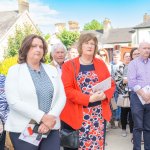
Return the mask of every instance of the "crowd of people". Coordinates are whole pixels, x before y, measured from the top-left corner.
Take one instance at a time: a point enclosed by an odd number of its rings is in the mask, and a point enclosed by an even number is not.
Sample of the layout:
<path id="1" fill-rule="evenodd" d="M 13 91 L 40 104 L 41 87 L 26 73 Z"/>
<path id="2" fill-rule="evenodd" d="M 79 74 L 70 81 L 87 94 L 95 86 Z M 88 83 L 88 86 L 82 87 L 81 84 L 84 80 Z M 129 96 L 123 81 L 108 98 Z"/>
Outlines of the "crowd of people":
<path id="1" fill-rule="evenodd" d="M 0 75 L 0 150 L 4 150 L 6 131 L 8 132 L 12 143 L 15 150 L 60 150 L 61 143 L 60 130 L 67 130 L 71 132 L 78 131 L 78 137 L 79 143 L 77 147 L 73 148 L 65 146 L 62 148 L 65 150 L 105 150 L 105 145 L 106 129 L 110 123 L 111 128 L 120 128 L 121 133 L 120 136 L 124 137 L 128 136 L 126 129 L 128 123 L 131 135 L 131 141 L 133 144 L 133 150 L 141 150 L 141 142 L 144 138 L 144 150 L 150 150 L 150 144 L 149 140 L 150 136 L 150 73 L 150 43 L 146 42 L 141 42 L 138 48 L 134 48 L 129 52 L 125 52 L 121 62 L 121 54 L 120 50 L 114 50 L 112 54 L 113 59 L 112 59 L 111 63 L 107 49 L 99 49 L 97 37 L 91 33 L 82 34 L 75 46 L 70 47 L 69 50 L 61 43 L 59 43 L 52 45 L 50 54 L 51 64 L 45 64 L 45 57 L 47 53 L 47 45 L 44 39 L 40 36 L 32 34 L 26 37 L 23 41 L 19 51 L 18 63 L 10 68 L 6 77 L 4 75 Z M 40 141 L 37 145 L 20 139 L 20 135 L 26 130 L 28 131 L 27 126 L 32 122 L 38 125 L 36 141 L 37 139 Z M 104 81 L 111 77 L 110 86 L 108 90 L 99 90 L 95 92 L 93 90 L 93 86 Z M 120 96 L 129 98 L 130 102 L 130 107 L 121 107 L 117 106 L 117 103 Z M 112 106 L 112 99 L 114 100 L 116 107 Z"/>

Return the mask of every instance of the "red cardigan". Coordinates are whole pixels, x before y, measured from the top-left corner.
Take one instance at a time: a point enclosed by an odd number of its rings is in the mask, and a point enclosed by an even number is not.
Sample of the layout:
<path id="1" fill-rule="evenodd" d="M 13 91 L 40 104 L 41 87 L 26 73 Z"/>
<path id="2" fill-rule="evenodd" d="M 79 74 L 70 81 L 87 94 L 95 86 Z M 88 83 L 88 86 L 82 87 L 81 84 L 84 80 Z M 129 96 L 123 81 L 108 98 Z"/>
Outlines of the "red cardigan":
<path id="1" fill-rule="evenodd" d="M 82 93 L 80 88 L 77 83 L 75 76 L 75 71 L 77 76 L 78 75 L 80 68 L 79 57 L 75 58 L 75 59 L 65 62 L 62 67 L 62 79 L 64 86 L 66 94 L 67 99 L 66 104 L 60 116 L 62 121 L 63 121 L 75 129 L 79 129 L 81 127 L 83 119 L 83 106 L 88 106 L 89 102 L 90 95 L 87 95 Z M 112 97 L 114 92 L 115 86 L 114 82 L 112 80 L 112 85 L 110 89 L 105 92 L 107 99 L 106 99 L 102 101 L 102 116 L 103 116 L 105 120 L 109 121 L 111 118 L 110 101 L 111 97 Z M 107 68 L 107 67 L 103 61 L 96 58 L 95 59 L 94 57 L 93 62 L 95 69 L 95 73 L 98 75 L 99 81 L 100 82 L 105 79 L 111 76 L 110 75 L 110 74 Z M 74 68 L 73 65 L 71 61 L 73 61 L 75 66 Z"/>

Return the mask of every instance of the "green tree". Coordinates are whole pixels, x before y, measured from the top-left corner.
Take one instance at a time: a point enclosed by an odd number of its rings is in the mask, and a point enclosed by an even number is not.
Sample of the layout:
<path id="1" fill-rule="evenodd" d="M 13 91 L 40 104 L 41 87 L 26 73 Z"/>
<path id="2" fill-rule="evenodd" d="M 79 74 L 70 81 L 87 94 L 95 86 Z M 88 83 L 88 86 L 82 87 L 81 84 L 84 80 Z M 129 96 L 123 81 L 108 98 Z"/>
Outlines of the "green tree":
<path id="1" fill-rule="evenodd" d="M 46 41 L 50 41 L 48 40 L 52 37 L 51 36 L 50 34 L 46 34 L 45 36 L 44 34 L 44 38 Z"/>
<path id="2" fill-rule="evenodd" d="M 65 30 L 64 30 L 59 34 L 57 35 L 58 37 L 64 45 L 68 48 L 75 42 L 77 41 L 80 35 L 78 32 L 69 31 Z"/>
<path id="3" fill-rule="evenodd" d="M 92 20 L 92 21 L 84 25 L 83 31 L 84 30 L 99 30 L 103 29 L 103 25 L 96 20 Z"/>
<path id="4" fill-rule="evenodd" d="M 31 25 L 24 25 L 23 27 L 17 26 L 16 25 L 15 33 L 11 36 L 8 38 L 8 46 L 5 50 L 5 57 L 12 57 L 17 55 L 18 53 L 18 51 L 24 38 L 28 35 L 31 34 L 36 34 L 41 35 L 41 32 L 34 29 L 33 28 Z"/>

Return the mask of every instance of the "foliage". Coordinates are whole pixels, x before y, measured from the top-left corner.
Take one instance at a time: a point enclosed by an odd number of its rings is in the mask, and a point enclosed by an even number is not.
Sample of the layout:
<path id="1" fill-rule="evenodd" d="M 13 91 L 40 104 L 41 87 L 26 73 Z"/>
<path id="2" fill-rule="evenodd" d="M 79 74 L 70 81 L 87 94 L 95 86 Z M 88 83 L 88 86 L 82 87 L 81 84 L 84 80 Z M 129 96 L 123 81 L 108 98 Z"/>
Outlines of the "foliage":
<path id="1" fill-rule="evenodd" d="M 0 74 L 7 75 L 9 68 L 14 65 L 17 64 L 18 56 L 17 55 L 14 57 L 5 58 L 1 63 L 0 61 Z M 49 54 L 47 54 L 46 57 L 46 62 L 44 63 L 49 64 L 51 62 Z"/>
<path id="2" fill-rule="evenodd" d="M 49 64 L 51 61 L 49 52 L 45 57 L 46 58 L 46 62 L 44 63 Z"/>
<path id="3" fill-rule="evenodd" d="M 51 35 L 50 34 L 46 34 L 45 36 L 44 34 L 44 38 L 48 43 L 48 41 L 51 37 Z"/>
<path id="4" fill-rule="evenodd" d="M 96 20 L 92 20 L 92 21 L 84 25 L 84 29 L 82 30 L 99 30 L 103 29 L 103 25 Z"/>
<path id="5" fill-rule="evenodd" d="M 4 75 L 7 75 L 8 71 L 8 69 L 12 66 L 17 63 L 18 56 L 14 56 L 16 57 L 10 57 L 5 59 L 1 62 L 0 63 L 0 73 Z"/>
<path id="6" fill-rule="evenodd" d="M 5 57 L 12 57 L 17 55 L 18 53 L 18 51 L 24 38 L 28 35 L 31 34 L 36 34 L 40 35 L 42 33 L 39 31 L 35 31 L 31 25 L 24 25 L 23 27 L 17 26 L 15 31 L 14 35 L 10 36 L 8 39 L 8 45 L 7 49 L 5 49 L 6 54 Z"/>
<path id="7" fill-rule="evenodd" d="M 77 41 L 80 35 L 78 32 L 74 31 L 75 32 L 71 31 L 64 30 L 59 34 L 57 35 L 58 37 L 64 45 L 68 48 L 75 42 Z"/>
<path id="8" fill-rule="evenodd" d="M 1 63 L 0 61 L 0 74 L 7 75 L 9 68 L 14 65 L 17 64 L 18 56 L 17 55 L 14 57 L 5 58 Z M 46 58 L 46 62 L 44 63 L 49 64 L 51 62 L 49 54 L 47 54 L 45 58 Z"/>

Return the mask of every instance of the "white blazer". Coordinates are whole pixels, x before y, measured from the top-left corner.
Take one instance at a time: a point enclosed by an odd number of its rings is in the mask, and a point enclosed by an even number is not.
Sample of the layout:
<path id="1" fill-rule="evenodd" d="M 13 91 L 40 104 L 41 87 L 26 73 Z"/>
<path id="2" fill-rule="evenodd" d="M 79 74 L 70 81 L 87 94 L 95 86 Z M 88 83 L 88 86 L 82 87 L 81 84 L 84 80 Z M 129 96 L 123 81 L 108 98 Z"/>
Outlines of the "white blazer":
<path id="1" fill-rule="evenodd" d="M 26 63 L 22 63 L 24 64 L 18 64 L 10 68 L 8 74 L 6 78 L 5 87 L 5 91 L 7 100 L 9 105 L 10 111 L 7 118 L 5 126 L 6 131 L 17 132 L 22 132 L 25 128 L 31 119 L 35 120 L 38 124 L 40 122 L 42 117 L 43 117 L 44 113 L 43 111 L 39 110 L 38 105 L 38 101 L 36 93 L 36 90 Z M 61 112 L 64 107 L 66 100 L 66 98 L 63 85 L 60 77 L 55 67 L 52 66 L 47 64 L 42 64 L 46 72 L 53 84 L 54 88 L 54 92 L 51 107 L 49 113 L 49 114 L 53 115 L 57 117 L 56 122 L 54 129 L 59 129 L 60 127 L 60 121 L 59 116 Z"/>

